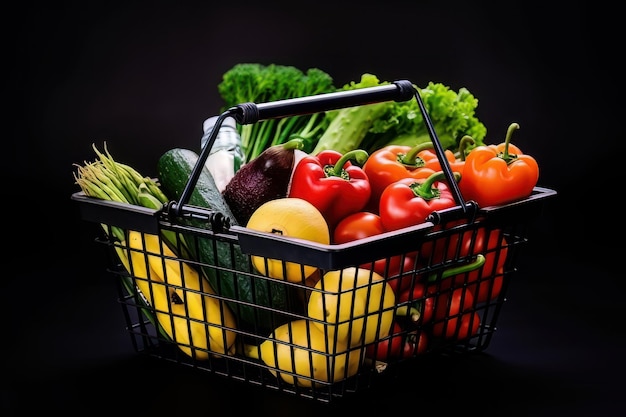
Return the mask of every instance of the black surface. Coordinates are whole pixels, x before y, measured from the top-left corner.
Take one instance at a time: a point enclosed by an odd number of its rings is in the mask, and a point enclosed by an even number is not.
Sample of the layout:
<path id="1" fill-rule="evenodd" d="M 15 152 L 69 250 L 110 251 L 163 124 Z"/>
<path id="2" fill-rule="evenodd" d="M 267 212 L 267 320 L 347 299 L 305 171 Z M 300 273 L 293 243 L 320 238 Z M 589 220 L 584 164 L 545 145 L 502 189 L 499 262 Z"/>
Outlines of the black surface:
<path id="1" fill-rule="evenodd" d="M 558 191 L 538 222 L 499 319 L 498 330 L 487 353 L 469 358 L 434 358 L 398 384 L 346 398 L 331 408 L 344 412 L 365 409 L 370 413 L 508 416 L 615 416 L 625 414 L 625 320 L 623 271 L 624 223 L 621 214 L 621 115 L 619 71 L 606 47 L 615 39 L 616 14 L 598 4 L 568 4 L 566 8 L 548 10 L 524 1 L 485 6 L 434 2 L 384 2 L 377 6 L 326 3 L 240 3 L 149 2 L 144 4 L 102 2 L 49 4 L 26 3 L 7 19 L 16 21 L 15 30 L 5 36 L 8 98 L 3 162 L 5 236 L 1 338 L 2 415 L 26 415 L 42 409 L 47 413 L 90 414 L 98 411 L 134 415 L 216 415 L 237 412 L 253 415 L 320 415 L 327 407 L 135 355 L 128 340 L 111 278 L 104 273 L 105 258 L 93 241 L 98 225 L 82 222 L 69 196 L 79 188 L 73 183 L 73 164 L 95 159 L 90 144 L 106 141 L 112 154 L 147 175 L 154 175 L 157 158 L 170 147 L 199 147 L 203 119 L 215 114 L 220 104 L 216 87 L 225 71 L 238 62 L 280 63 L 303 68 L 318 67 L 330 73 L 340 86 L 369 71 L 384 79 L 408 79 L 421 86 L 431 80 L 469 89 L 480 101 L 478 113 L 492 142 L 500 142 L 512 120 L 521 124 L 516 144 L 541 162 L 541 185 Z"/>

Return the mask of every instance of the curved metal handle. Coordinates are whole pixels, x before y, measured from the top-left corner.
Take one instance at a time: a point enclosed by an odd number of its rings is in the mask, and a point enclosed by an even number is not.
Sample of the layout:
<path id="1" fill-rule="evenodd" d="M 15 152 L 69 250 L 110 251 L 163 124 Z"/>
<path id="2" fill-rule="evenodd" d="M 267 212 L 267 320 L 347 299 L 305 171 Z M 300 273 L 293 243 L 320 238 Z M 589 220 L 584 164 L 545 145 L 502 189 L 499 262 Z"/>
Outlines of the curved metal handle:
<path id="1" fill-rule="evenodd" d="M 387 101 L 407 101 L 413 98 L 417 91 L 411 82 L 406 80 L 400 80 L 390 84 L 322 94 L 263 103 L 243 103 L 229 109 L 239 124 L 251 124 L 259 121 L 328 111 L 346 107 L 350 107 Z"/>
<path id="2" fill-rule="evenodd" d="M 323 112 L 336 109 L 370 104 L 387 101 L 394 101 L 398 102 L 416 99 L 441 166 L 455 200 L 465 214 L 471 214 L 472 206 L 465 203 L 446 156 L 421 97 L 414 85 L 409 80 L 400 80 L 385 85 L 355 89 L 262 103 L 243 103 L 230 108 L 219 116 L 193 170 L 177 204 L 173 205 L 175 214 L 180 216 L 182 208 L 188 202 L 223 121 L 229 116 L 234 118 L 240 124 L 251 124 L 264 120 L 281 118 Z"/>

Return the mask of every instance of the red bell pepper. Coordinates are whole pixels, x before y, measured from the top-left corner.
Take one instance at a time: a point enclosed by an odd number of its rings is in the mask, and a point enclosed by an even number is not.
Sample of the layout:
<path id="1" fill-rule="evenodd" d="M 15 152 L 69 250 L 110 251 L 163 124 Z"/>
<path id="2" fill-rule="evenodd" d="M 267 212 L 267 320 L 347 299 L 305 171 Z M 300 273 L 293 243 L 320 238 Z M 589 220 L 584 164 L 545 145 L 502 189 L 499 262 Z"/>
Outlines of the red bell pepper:
<path id="1" fill-rule="evenodd" d="M 434 314 L 432 333 L 434 337 L 442 337 L 446 339 L 454 339 L 461 340 L 472 336 L 476 334 L 480 325 L 480 315 L 475 309 L 475 305 L 473 297 L 470 291 L 461 287 L 450 291 L 441 293 L 437 299 Z"/>
<path id="2" fill-rule="evenodd" d="M 508 129 L 505 141 L 498 145 L 485 145 L 476 147 L 470 151 L 466 158 L 462 178 L 459 182 L 459 188 L 464 199 L 475 201 L 480 207 L 499 205 L 528 197 L 537 183 L 539 175 L 538 163 L 532 156 L 523 154 L 518 148 L 510 143 L 513 131 L 519 128 L 518 123 L 512 123 Z"/>
<path id="3" fill-rule="evenodd" d="M 435 302 L 435 297 L 431 295 L 427 296 L 427 290 L 432 289 L 433 291 L 436 287 L 430 287 L 425 283 L 420 281 L 415 283 L 411 286 L 403 290 L 397 298 L 397 303 L 401 305 L 407 303 L 406 314 L 404 314 L 404 309 L 399 310 L 414 323 L 426 324 L 432 320 Z"/>
<path id="4" fill-rule="evenodd" d="M 383 192 L 380 199 L 380 217 L 386 231 L 391 231 L 424 223 L 429 215 L 435 211 L 450 208 L 456 206 L 456 202 L 452 193 L 445 181 L 444 173 L 440 171 L 432 174 L 425 180 L 416 180 L 412 178 L 405 178 L 388 185 Z M 457 180 L 460 176 L 455 172 Z"/>
<path id="5" fill-rule="evenodd" d="M 405 145 L 388 145 L 373 152 L 369 157 L 363 167 L 363 169 L 367 175 L 371 186 L 371 193 L 370 200 L 365 209 L 378 214 L 379 209 L 379 200 L 385 188 L 392 183 L 404 178 L 425 179 L 436 170 L 429 167 L 426 169 L 425 161 L 418 154 L 426 149 L 432 149 L 433 145 L 430 141 L 413 147 Z"/>
<path id="6" fill-rule="evenodd" d="M 447 260 L 480 256 L 484 258 L 484 263 L 479 268 L 475 268 L 462 274 L 448 275 L 449 278 L 440 280 L 441 288 L 448 288 L 452 286 L 460 286 L 466 284 L 477 302 L 484 302 L 496 299 L 502 290 L 505 263 L 508 253 L 508 243 L 501 230 L 497 229 L 492 230 L 481 227 L 477 229 L 465 230 L 456 234 L 424 244 L 421 248 L 420 255 L 424 257 L 422 261 L 432 264 L 443 262 Z"/>
<path id="7" fill-rule="evenodd" d="M 367 358 L 383 362 L 386 362 L 392 359 L 403 358 L 409 358 L 426 352 L 428 342 L 426 333 L 417 330 L 407 331 L 396 321 L 393 325 L 390 335 L 378 341 L 367 346 L 365 354 Z"/>
<path id="8" fill-rule="evenodd" d="M 349 161 L 353 160 L 360 164 L 364 164 L 368 157 L 367 151 L 359 150 L 354 150 L 342 155 L 341 153 L 333 150 L 325 150 L 314 156 L 310 155 L 303 158 L 298 164 L 294 170 L 288 196 L 307 200 L 321 212 L 328 224 L 332 233 L 339 221 L 348 215 L 362 210 L 370 199 L 371 189 L 367 175 L 359 165 L 354 165 Z"/>
<path id="9" fill-rule="evenodd" d="M 420 261 L 417 255 L 418 252 L 410 252 L 399 259 L 396 257 L 392 258 L 386 271 L 383 275 L 395 294 L 400 294 L 404 289 L 408 288 L 415 283 L 421 281 L 421 276 L 415 273 L 416 270 L 420 268 Z"/>
<path id="10" fill-rule="evenodd" d="M 475 261 L 455 267 L 451 267 L 444 270 L 439 274 L 432 274 L 414 282 L 411 287 L 404 287 L 397 298 L 397 302 L 401 305 L 407 304 L 407 310 L 412 321 L 424 324 L 428 323 L 434 316 L 438 318 L 444 318 L 441 313 L 435 314 L 435 305 L 441 311 L 440 303 L 446 304 L 449 296 L 448 294 L 452 291 L 450 283 L 455 281 L 455 277 L 461 276 L 478 270 L 484 265 L 485 259 L 482 255 L 478 255 Z M 472 299 L 468 301 L 467 308 L 474 304 Z M 473 304 L 468 304 L 471 300 Z M 417 310 L 418 314 L 414 314 Z"/>

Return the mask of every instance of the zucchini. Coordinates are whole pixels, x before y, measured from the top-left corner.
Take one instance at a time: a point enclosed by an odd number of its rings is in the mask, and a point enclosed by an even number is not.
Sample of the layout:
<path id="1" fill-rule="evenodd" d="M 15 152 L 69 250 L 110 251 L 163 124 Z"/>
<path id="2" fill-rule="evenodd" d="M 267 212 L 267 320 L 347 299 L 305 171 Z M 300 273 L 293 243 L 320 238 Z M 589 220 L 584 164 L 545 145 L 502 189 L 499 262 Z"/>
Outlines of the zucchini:
<path id="1" fill-rule="evenodd" d="M 190 258 L 202 263 L 202 270 L 216 293 L 225 298 L 238 320 L 239 327 L 267 332 L 290 319 L 283 313 L 288 311 L 298 313 L 304 312 L 305 308 L 302 295 L 280 281 L 275 281 L 270 278 L 254 277 L 259 274 L 253 269 L 249 255 L 243 253 L 236 241 L 215 235 L 185 234 Z M 173 148 L 164 153 L 158 161 L 158 175 L 161 186 L 168 198 L 179 199 L 199 158 L 194 151 L 182 148 Z M 218 188 L 209 170 L 205 167 L 201 172 L 195 187 L 189 198 L 188 204 L 213 210 L 229 218 L 231 226 L 238 224 L 233 214 Z M 206 223 L 202 223 L 198 220 L 188 219 L 185 224 L 206 228 Z"/>

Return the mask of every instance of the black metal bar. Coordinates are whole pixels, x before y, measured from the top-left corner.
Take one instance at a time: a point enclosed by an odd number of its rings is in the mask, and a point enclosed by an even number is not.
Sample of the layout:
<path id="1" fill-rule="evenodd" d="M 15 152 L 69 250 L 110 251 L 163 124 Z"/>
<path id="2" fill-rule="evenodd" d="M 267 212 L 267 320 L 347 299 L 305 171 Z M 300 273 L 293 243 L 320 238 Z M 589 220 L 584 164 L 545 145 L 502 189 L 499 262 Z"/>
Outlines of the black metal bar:
<path id="1" fill-rule="evenodd" d="M 322 112 L 342 108 L 370 104 L 387 101 L 409 101 L 417 91 L 410 81 L 401 80 L 385 85 L 315 95 L 298 98 L 286 99 L 263 103 L 242 103 L 231 109 L 234 113 L 234 117 L 239 124 L 251 124 L 259 121 Z"/>

